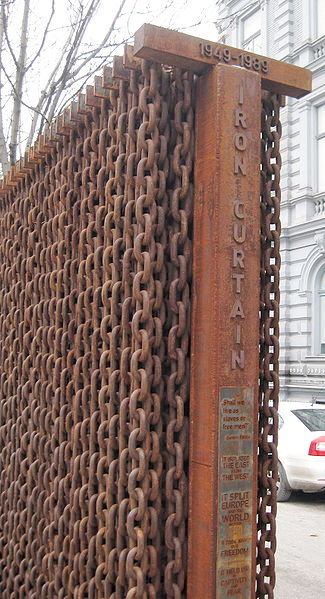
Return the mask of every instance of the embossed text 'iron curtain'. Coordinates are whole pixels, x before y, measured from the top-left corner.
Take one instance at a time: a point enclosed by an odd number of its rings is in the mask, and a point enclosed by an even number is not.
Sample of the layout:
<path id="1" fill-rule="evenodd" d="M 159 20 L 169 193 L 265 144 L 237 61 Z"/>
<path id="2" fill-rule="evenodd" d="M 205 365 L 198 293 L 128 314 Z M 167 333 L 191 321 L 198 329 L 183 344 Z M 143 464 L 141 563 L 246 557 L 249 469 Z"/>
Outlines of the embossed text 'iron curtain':
<path id="1" fill-rule="evenodd" d="M 234 222 L 233 223 L 233 234 L 232 239 L 234 243 L 232 268 L 233 266 L 232 278 L 235 282 L 235 298 L 230 317 L 234 320 L 235 326 L 235 330 L 234 334 L 236 347 L 231 349 L 231 365 L 232 369 L 239 368 L 243 369 L 245 365 L 245 352 L 242 348 L 242 331 L 241 320 L 245 318 L 245 315 L 242 303 L 243 284 L 245 276 L 245 250 L 244 245 L 246 238 L 245 209 L 245 202 L 241 197 L 240 186 L 237 186 L 238 194 L 233 203 Z M 245 132 L 247 128 L 247 116 L 243 107 L 244 101 L 244 90 L 241 83 L 239 91 L 238 106 L 234 112 L 234 123 L 235 127 L 234 142 L 235 149 L 234 164 L 234 173 L 239 176 L 247 176 L 247 158 L 246 154 L 247 144 L 247 138 Z"/>

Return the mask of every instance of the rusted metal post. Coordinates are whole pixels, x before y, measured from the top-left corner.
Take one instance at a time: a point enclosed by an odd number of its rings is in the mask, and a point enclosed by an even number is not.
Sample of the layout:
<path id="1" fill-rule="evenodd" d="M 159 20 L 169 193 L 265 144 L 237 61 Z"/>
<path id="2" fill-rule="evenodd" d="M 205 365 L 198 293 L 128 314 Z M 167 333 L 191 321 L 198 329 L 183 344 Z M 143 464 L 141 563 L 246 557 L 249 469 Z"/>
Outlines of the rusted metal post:
<path id="1" fill-rule="evenodd" d="M 204 590 L 204 599 L 249 599 L 254 596 L 255 580 L 258 390 L 260 247 L 259 167 L 260 159 L 260 109 L 261 81 L 258 75 L 238 68 L 219 65 L 199 79 L 196 112 L 196 139 L 193 292 L 191 410 L 190 435 L 190 485 L 188 599 L 197 599 Z"/>
<path id="2" fill-rule="evenodd" d="M 261 89 L 299 98 L 311 91 L 311 73 L 306 70 L 216 42 L 204 40 L 145 24 L 136 32 L 134 47 L 135 56 L 191 70 L 200 75 L 196 107 L 196 141 L 194 247 L 194 286 L 192 312 L 190 463 L 188 599 L 196 599 L 202 595 L 208 599 L 252 599 L 255 595 L 256 560 L 257 470 L 258 387 L 260 267 L 260 212 L 259 189 Z"/>

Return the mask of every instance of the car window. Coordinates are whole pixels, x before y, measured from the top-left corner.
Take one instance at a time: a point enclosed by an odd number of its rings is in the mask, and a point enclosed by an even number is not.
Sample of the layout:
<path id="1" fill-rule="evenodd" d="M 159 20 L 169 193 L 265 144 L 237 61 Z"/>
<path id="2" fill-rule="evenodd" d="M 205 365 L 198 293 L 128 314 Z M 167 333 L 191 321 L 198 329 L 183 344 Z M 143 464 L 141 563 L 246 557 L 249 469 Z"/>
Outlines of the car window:
<path id="1" fill-rule="evenodd" d="M 325 410 L 319 409 L 302 409 L 298 410 L 292 410 L 292 413 L 311 431 L 321 431 L 325 430 Z"/>
<path id="2" fill-rule="evenodd" d="M 278 429 L 280 430 L 282 427 L 284 423 L 284 420 L 282 416 L 278 412 Z M 273 417 L 269 417 L 268 420 L 268 424 L 272 425 L 273 423 Z"/>

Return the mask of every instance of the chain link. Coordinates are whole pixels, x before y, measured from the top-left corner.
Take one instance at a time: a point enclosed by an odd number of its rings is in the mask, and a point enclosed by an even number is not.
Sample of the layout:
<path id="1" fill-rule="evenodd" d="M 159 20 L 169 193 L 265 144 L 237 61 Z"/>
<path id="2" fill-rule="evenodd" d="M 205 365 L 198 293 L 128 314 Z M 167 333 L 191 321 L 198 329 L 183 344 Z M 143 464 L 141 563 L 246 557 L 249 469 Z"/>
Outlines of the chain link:
<path id="1" fill-rule="evenodd" d="M 281 158 L 279 146 L 282 131 L 279 116 L 281 97 L 274 94 L 265 93 L 262 100 L 261 149 L 261 240 L 262 247 L 261 276 L 260 363 L 259 466 L 258 506 L 257 525 L 258 529 L 257 550 L 257 599 L 274 599 L 275 571 L 276 529 L 278 460 L 277 448 L 278 436 L 279 353 L 279 280 L 280 258 L 280 202 L 281 198 L 280 183 Z"/>
<path id="2" fill-rule="evenodd" d="M 131 70 L 129 80 L 110 81 L 108 71 L 98 86 L 101 98 L 95 96 L 92 88 L 57 119 L 36 149 L 25 160 L 14 192 L 8 188 L 0 204 L 1 464 L 0 521 L 0 587 L 2 599 L 135 599 L 183 597 L 186 566 L 185 535 L 187 492 L 187 419 L 189 340 L 190 227 L 192 194 L 194 77 L 143 61 L 141 70 Z"/>
<path id="3" fill-rule="evenodd" d="M 190 236 L 192 220 L 192 207 L 193 189 L 191 178 L 194 154 L 194 141 L 193 128 L 194 114 L 191 93 L 193 86 L 193 80 L 188 74 L 182 75 L 178 72 L 173 121 L 175 129 L 175 141 L 173 148 L 171 176 L 173 180 L 173 190 L 170 194 L 170 207 L 171 217 L 168 231 L 169 239 L 169 256 L 170 268 L 168 280 L 168 301 L 170 310 L 168 323 L 167 388 L 167 399 L 168 407 L 165 411 L 166 427 L 166 501 L 167 515 L 165 533 L 165 540 L 167 548 L 167 564 L 165 568 L 165 591 L 167 599 L 178 599 L 183 596 L 186 558 L 186 523 L 187 501 L 188 419 L 189 370 L 190 297 L 191 267 L 191 245 Z"/>
<path id="4" fill-rule="evenodd" d="M 92 88 L 60 116 L 12 176 L 0 202 L 0 440 L 1 478 L 0 501 L 0 591 L 2 599 L 185 599 L 188 443 L 188 414 L 195 77 L 187 73 L 143 61 L 141 69 L 130 70 L 129 80 L 111 81 L 109 72 Z M 262 257 L 260 417 L 257 598 L 273 599 L 277 464 L 279 255 L 280 97 L 264 94 L 262 110 Z"/>

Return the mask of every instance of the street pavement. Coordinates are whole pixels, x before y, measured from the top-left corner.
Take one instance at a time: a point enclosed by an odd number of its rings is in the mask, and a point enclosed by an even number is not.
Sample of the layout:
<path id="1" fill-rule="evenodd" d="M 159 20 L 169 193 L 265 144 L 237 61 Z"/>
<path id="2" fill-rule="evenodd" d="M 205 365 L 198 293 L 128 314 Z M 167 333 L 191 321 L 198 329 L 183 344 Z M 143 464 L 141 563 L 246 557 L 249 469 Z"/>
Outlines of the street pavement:
<path id="1" fill-rule="evenodd" d="M 288 502 L 278 503 L 277 530 L 276 574 L 275 599 L 325 599 L 325 493 L 309 494 L 294 492 Z"/>

